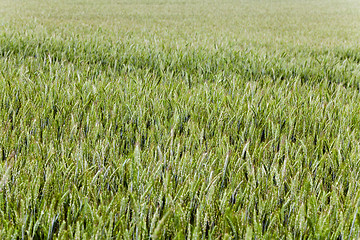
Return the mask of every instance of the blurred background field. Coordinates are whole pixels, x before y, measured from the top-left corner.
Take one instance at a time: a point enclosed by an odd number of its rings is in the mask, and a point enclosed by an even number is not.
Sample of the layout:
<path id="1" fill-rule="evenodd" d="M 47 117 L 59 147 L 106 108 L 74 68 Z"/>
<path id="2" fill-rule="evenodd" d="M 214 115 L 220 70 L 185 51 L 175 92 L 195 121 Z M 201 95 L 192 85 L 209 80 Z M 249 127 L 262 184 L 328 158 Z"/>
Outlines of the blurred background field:
<path id="1" fill-rule="evenodd" d="M 357 1 L 350 0 L 342 1 L 255 1 L 148 1 L 66 1 L 10 1 L 2 0 L 2 22 L 10 23 L 9 28 L 16 26 L 16 30 L 63 34 L 66 36 L 72 33 L 84 36 L 93 35 L 100 28 L 107 33 L 98 35 L 104 38 L 120 39 L 130 37 L 151 40 L 155 37 L 166 44 L 169 40 L 194 44 L 219 44 L 230 41 L 233 45 L 268 45 L 278 47 L 278 45 L 297 45 L 309 47 L 316 47 L 357 46 L 359 37 L 359 5 Z"/>

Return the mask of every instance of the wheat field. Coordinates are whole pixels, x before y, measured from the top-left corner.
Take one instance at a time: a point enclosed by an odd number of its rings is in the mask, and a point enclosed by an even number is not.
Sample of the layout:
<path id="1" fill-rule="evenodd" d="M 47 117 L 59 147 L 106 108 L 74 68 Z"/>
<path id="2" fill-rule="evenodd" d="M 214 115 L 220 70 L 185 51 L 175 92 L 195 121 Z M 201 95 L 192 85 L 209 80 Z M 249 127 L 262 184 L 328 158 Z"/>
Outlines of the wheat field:
<path id="1" fill-rule="evenodd" d="M 360 190 L 360 141 L 360 6 L 357 0 L 275 0 L 223 0 L 62 0 L 0 1 L 0 239 L 358 239 L 360 231 Z"/>

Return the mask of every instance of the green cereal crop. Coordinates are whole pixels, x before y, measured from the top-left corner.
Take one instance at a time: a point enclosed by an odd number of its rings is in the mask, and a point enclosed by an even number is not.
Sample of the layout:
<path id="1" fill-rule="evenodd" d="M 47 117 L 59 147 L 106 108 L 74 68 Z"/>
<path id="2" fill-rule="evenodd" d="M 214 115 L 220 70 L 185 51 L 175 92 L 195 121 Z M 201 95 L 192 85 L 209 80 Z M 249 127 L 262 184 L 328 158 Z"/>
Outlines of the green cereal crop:
<path id="1" fill-rule="evenodd" d="M 358 239 L 360 231 L 360 180 L 360 26 L 360 6 L 356 0 L 322 0 L 318 1 L 282 0 L 237 1 L 233 0 L 134 0 L 16 1 L 0 0 L 0 237 L 4 239 Z"/>

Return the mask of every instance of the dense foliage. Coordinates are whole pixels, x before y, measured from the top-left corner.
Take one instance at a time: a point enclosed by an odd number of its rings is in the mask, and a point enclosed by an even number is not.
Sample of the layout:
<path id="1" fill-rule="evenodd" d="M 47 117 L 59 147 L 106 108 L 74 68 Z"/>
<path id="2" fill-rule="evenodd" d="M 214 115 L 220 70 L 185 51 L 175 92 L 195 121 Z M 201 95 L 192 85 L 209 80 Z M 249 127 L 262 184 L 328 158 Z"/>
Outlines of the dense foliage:
<path id="1" fill-rule="evenodd" d="M 244 239 L 301 238 L 332 239 L 357 238 L 360 231 L 359 195 L 360 117 L 360 52 L 356 45 L 346 44 L 315 46 L 304 40 L 303 44 L 275 43 L 273 47 L 260 38 L 236 40 L 219 35 L 202 34 L 203 40 L 195 40 L 190 30 L 164 36 L 153 30 L 145 33 L 138 30 L 115 33 L 113 27 L 83 28 L 80 33 L 74 31 L 80 20 L 72 20 L 72 26 L 38 30 L 31 21 L 19 24 L 7 22 L 0 35 L 0 231 L 2 238 L 69 239 L 112 239 L 193 239 L 222 238 Z M 72 4 L 78 6 L 96 4 L 115 7 L 113 2 L 80 1 Z M 287 1 L 272 7 L 265 4 L 268 12 L 286 11 Z M 164 15 L 153 13 L 152 26 L 158 26 Z M 232 13 L 226 4 L 207 1 L 209 9 L 218 5 Z M 144 12 L 134 14 L 136 26 L 144 24 L 139 20 Z M 180 5 L 173 2 L 165 4 L 170 10 Z M 154 6 L 156 2 L 141 1 L 135 3 Z M 259 7 L 258 3 L 247 3 L 247 9 Z M 54 15 L 40 17 L 45 24 Z M 248 17 L 259 21 L 261 14 L 253 16 L 249 12 Z M 205 21 L 209 16 L 204 14 L 196 17 Z M 198 8 L 204 4 L 186 1 Z M 237 10 L 243 5 L 232 2 Z M 227 17 L 217 16 L 220 22 Z M 130 9 L 132 4 L 123 2 Z"/>

